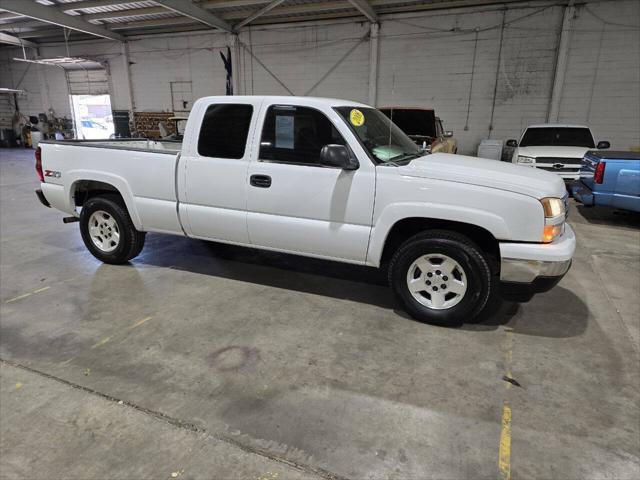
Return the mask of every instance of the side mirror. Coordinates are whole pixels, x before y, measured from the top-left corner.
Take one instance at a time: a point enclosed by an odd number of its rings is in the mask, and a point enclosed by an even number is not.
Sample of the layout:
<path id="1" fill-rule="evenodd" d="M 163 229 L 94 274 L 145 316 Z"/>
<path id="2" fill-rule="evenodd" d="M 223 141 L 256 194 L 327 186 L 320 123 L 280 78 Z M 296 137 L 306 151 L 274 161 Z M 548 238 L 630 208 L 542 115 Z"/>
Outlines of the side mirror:
<path id="1" fill-rule="evenodd" d="M 506 146 L 516 148 L 514 147 L 518 147 L 518 143 L 517 140 L 513 139 L 508 139 L 506 143 Z"/>
<path id="2" fill-rule="evenodd" d="M 344 170 L 355 170 L 359 168 L 359 164 L 357 160 L 352 157 L 350 151 L 346 146 L 335 144 L 328 144 L 322 148 L 319 159 L 322 166 L 340 168 Z"/>
<path id="3" fill-rule="evenodd" d="M 608 141 L 599 141 L 597 145 L 597 149 L 606 149 L 610 148 L 610 142 Z"/>
<path id="4" fill-rule="evenodd" d="M 448 138 L 453 137 L 453 131 L 445 131 L 443 135 L 443 137 Z"/>

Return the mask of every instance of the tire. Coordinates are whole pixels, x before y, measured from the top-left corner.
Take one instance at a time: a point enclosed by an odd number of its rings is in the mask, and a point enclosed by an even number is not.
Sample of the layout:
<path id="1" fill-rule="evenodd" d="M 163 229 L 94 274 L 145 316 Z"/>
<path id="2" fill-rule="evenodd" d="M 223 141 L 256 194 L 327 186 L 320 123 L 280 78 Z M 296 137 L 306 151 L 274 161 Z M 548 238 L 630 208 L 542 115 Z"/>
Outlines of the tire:
<path id="1" fill-rule="evenodd" d="M 397 298 L 411 316 L 418 320 L 433 324 L 453 326 L 473 321 L 484 308 L 496 287 L 497 277 L 492 273 L 488 256 L 469 238 L 456 232 L 444 230 L 434 230 L 417 234 L 403 243 L 394 254 L 389 265 L 389 282 Z M 412 284 L 413 294 L 408 284 Z"/>
<path id="2" fill-rule="evenodd" d="M 119 197 L 115 195 L 106 195 L 89 198 L 82 207 L 80 218 L 80 231 L 85 245 L 93 256 L 105 263 L 112 264 L 124 264 L 138 255 L 143 248 L 146 233 L 136 230 L 126 208 Z"/>

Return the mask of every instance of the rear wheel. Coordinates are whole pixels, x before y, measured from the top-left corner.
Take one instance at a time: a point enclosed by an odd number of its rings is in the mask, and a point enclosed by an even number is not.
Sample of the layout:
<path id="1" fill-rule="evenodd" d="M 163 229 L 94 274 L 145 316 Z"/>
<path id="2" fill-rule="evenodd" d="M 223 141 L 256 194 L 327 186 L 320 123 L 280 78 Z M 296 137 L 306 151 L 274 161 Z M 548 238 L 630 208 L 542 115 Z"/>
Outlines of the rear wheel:
<path id="1" fill-rule="evenodd" d="M 455 325 L 465 321 L 472 321 L 484 308 L 494 288 L 495 279 L 492 275 L 487 256 L 477 245 L 467 237 L 456 232 L 441 230 L 435 230 L 418 234 L 404 242 L 396 252 L 391 261 L 389 271 L 389 281 L 397 297 L 410 315 L 419 320 L 436 324 Z"/>
<path id="2" fill-rule="evenodd" d="M 115 264 L 126 263 L 140 253 L 144 245 L 145 233 L 136 230 L 126 209 L 119 198 L 115 196 L 98 196 L 87 200 L 83 206 L 80 217 L 80 231 L 86 247 L 96 258 L 106 263 Z"/>

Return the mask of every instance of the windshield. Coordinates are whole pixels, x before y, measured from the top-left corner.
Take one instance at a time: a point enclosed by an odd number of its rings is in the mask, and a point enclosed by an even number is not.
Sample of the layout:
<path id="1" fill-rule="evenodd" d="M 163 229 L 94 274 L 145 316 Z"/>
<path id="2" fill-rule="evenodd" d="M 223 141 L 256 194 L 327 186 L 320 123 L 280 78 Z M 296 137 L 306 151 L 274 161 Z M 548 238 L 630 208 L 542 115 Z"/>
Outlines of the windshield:
<path id="1" fill-rule="evenodd" d="M 581 147 L 594 148 L 595 146 L 593 138 L 588 128 L 562 127 L 537 127 L 527 129 L 520 143 L 520 147 L 535 146 L 560 146 Z"/>
<path id="2" fill-rule="evenodd" d="M 433 110 L 392 108 L 381 108 L 380 111 L 388 117 L 410 137 L 421 137 L 417 140 L 422 140 L 422 137 L 436 138 L 436 120 Z"/>
<path id="3" fill-rule="evenodd" d="M 359 139 L 372 158 L 379 163 L 393 163 L 412 159 L 421 156 L 422 152 L 414 142 L 397 126 L 379 110 L 372 108 L 337 107 L 336 110 Z"/>

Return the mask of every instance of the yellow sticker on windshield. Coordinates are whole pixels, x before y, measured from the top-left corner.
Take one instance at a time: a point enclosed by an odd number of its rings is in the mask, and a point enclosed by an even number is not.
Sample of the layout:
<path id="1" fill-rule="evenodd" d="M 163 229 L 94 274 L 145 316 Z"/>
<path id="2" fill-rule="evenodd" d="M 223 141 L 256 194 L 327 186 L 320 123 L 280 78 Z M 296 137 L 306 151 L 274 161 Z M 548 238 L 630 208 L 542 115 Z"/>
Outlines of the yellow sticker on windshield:
<path id="1" fill-rule="evenodd" d="M 364 115 L 360 110 L 356 109 L 352 109 L 350 112 L 350 120 L 353 125 L 357 127 L 359 127 L 363 125 L 365 121 Z"/>

